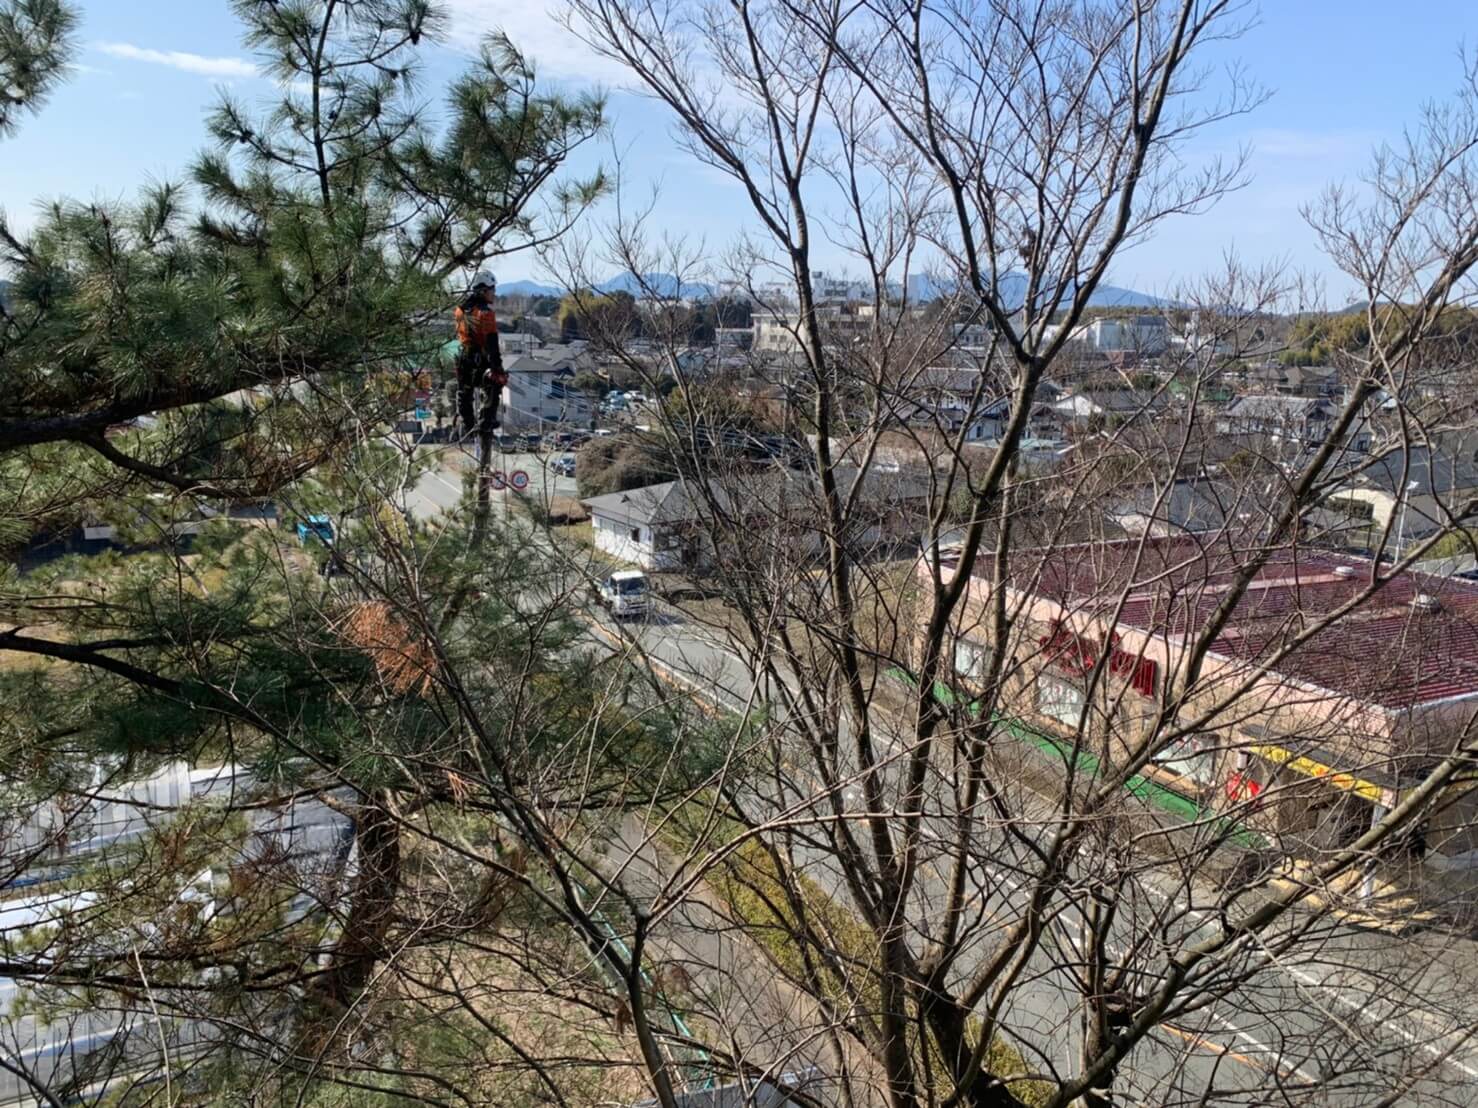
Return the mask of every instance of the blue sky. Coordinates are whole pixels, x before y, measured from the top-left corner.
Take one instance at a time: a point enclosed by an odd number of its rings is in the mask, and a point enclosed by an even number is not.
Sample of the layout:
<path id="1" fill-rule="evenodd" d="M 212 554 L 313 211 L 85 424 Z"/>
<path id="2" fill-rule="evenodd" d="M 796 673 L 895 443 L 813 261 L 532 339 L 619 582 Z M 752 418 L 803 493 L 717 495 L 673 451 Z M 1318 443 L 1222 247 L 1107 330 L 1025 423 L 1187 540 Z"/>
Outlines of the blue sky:
<path id="1" fill-rule="evenodd" d="M 1254 182 L 1205 216 L 1177 221 L 1120 259 L 1110 277 L 1115 284 L 1158 292 L 1217 265 L 1223 252 L 1233 248 L 1247 261 L 1285 259 L 1326 279 L 1330 301 L 1341 303 L 1348 288 L 1323 260 L 1297 209 L 1329 182 L 1356 178 L 1374 145 L 1414 120 L 1422 101 L 1445 96 L 1458 84 L 1460 45 L 1478 38 L 1478 5 L 1469 0 L 1419 0 L 1399 6 L 1375 0 L 1267 0 L 1257 26 L 1218 55 L 1218 63 L 1240 58 L 1252 78 L 1271 89 L 1272 98 L 1256 112 L 1200 135 L 1189 155 L 1252 145 Z M 0 204 L 17 224 L 29 223 L 35 200 L 61 196 L 123 198 L 148 177 L 179 177 L 203 139 L 202 116 L 222 83 L 243 97 L 271 94 L 242 48 L 226 0 L 81 0 L 83 48 L 75 76 L 20 133 L 0 146 Z M 621 150 L 627 189 L 643 197 L 659 183 L 661 228 L 701 239 L 716 250 L 733 240 L 743 195 L 677 150 L 660 108 L 622 90 L 622 73 L 589 53 L 552 18 L 560 0 L 450 0 L 455 40 L 435 56 L 429 78 L 455 71 L 459 46 L 471 50 L 484 31 L 500 26 L 538 62 L 542 75 L 577 88 L 596 81 L 611 91 L 612 141 Z M 533 260 L 506 259 L 498 269 L 502 280 L 537 275 Z"/>

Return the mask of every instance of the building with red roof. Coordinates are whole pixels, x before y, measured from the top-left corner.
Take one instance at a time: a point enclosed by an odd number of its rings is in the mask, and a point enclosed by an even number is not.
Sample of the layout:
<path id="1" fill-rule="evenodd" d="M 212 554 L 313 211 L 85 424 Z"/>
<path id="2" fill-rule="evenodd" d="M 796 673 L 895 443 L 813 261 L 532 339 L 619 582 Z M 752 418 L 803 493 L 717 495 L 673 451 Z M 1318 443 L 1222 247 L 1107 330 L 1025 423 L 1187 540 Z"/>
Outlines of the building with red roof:
<path id="1" fill-rule="evenodd" d="M 1471 729 L 1478 714 L 1478 582 L 1406 572 L 1382 579 L 1373 562 L 1294 546 L 1265 550 L 1256 537 L 1222 529 L 1215 533 L 1013 551 L 999 582 L 994 557 L 984 553 L 973 566 L 954 646 L 954 678 L 963 688 L 996 689 L 1002 711 L 1094 754 L 1110 771 L 1138 772 L 1185 794 L 1273 829 L 1331 844 L 1348 840 L 1387 810 Z M 1443 852 L 1478 857 L 1471 798 L 1455 796 L 1424 837 Z M 996 656 L 992 597 L 1003 589 L 1008 641 Z M 940 569 L 946 582 L 961 571 L 958 553 L 943 553 Z"/>

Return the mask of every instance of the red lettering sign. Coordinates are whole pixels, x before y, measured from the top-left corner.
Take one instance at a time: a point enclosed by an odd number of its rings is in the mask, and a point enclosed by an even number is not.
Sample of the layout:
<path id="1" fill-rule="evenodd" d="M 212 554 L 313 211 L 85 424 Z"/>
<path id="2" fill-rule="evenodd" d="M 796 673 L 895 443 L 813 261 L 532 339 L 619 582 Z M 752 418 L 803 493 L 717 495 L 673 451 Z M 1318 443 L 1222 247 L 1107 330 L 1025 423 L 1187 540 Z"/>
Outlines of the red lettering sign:
<path id="1" fill-rule="evenodd" d="M 1119 646 L 1119 635 L 1111 634 L 1103 645 L 1073 632 L 1058 623 L 1053 625 L 1049 634 L 1040 640 L 1049 663 L 1070 674 L 1084 677 L 1091 672 L 1104 652 L 1108 653 L 1107 668 L 1111 675 L 1124 678 L 1135 691 L 1148 698 L 1154 698 L 1156 692 L 1157 664 L 1155 660 L 1141 657 Z"/>

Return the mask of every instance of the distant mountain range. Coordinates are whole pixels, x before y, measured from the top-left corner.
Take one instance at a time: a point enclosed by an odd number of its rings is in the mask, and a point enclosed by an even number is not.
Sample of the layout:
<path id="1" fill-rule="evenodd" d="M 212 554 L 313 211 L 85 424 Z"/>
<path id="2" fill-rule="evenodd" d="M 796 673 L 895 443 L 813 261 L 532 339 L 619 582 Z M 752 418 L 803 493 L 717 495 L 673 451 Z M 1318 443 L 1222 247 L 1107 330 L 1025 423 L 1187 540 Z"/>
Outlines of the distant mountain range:
<path id="1" fill-rule="evenodd" d="M 1089 299 L 1089 307 L 1118 307 L 1132 309 L 1145 309 L 1172 306 L 1172 302 L 1157 296 L 1122 287 L 1100 284 Z M 953 282 L 939 281 L 926 274 L 914 274 L 908 280 L 909 299 L 924 302 L 937 299 L 950 294 L 955 286 Z M 1008 273 L 999 278 L 1003 302 L 1013 311 L 1021 307 L 1026 298 L 1028 280 L 1025 274 Z"/>
<path id="2" fill-rule="evenodd" d="M 703 299 L 714 296 L 714 288 L 708 284 L 684 282 L 674 275 L 660 272 L 638 276 L 631 273 L 616 275 L 596 285 L 595 290 L 602 293 L 626 292 L 636 297 L 652 294 L 662 298 Z M 559 286 L 528 280 L 520 280 L 498 285 L 499 295 L 563 296 L 567 290 Z"/>
<path id="3" fill-rule="evenodd" d="M 663 298 L 705 299 L 715 296 L 715 288 L 709 284 L 684 282 L 670 273 L 648 273 L 639 278 L 630 272 L 609 278 L 594 287 L 601 293 L 624 292 L 639 297 L 650 291 Z M 1170 306 L 1171 302 L 1150 294 L 1111 285 L 1100 285 L 1089 300 L 1090 306 L 1142 309 Z M 914 274 L 908 280 L 908 293 L 911 300 L 925 302 L 947 295 L 953 284 L 937 281 L 927 274 Z M 556 285 L 527 280 L 518 280 L 499 285 L 500 295 L 563 296 L 566 290 Z M 1012 310 L 1019 308 L 1026 297 L 1027 278 L 1021 274 L 1009 273 L 1000 278 L 1003 298 Z M 849 287 L 848 295 L 871 296 L 870 286 L 857 283 Z M 895 286 L 894 293 L 902 290 Z"/>
<path id="4" fill-rule="evenodd" d="M 521 295 L 533 297 L 544 296 L 560 297 L 564 290 L 560 289 L 555 286 L 529 280 L 520 280 L 498 284 L 498 295 Z"/>

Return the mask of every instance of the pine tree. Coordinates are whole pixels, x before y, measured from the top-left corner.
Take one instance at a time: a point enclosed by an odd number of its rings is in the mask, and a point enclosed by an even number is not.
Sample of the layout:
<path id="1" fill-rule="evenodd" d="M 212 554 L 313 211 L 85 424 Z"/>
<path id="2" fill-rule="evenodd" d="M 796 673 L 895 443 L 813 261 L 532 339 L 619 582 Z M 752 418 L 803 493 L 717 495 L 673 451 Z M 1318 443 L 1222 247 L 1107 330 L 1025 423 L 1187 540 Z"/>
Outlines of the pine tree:
<path id="1" fill-rule="evenodd" d="M 705 750 L 625 707 L 628 677 L 582 652 L 567 599 L 579 585 L 531 535 L 492 513 L 484 461 L 466 477 L 467 505 L 430 524 L 404 517 L 404 491 L 438 464 L 385 435 L 446 333 L 446 312 L 470 268 L 562 234 L 605 189 L 602 176 L 568 177 L 566 161 L 604 125 L 601 99 L 548 94 L 510 42 L 494 36 L 436 109 L 420 85 L 423 50 L 451 29 L 427 0 L 238 0 L 233 6 L 281 97 L 264 113 L 226 94 L 206 121 L 212 143 L 182 182 L 157 183 L 128 204 L 57 202 L 28 234 L 0 221 L 0 246 L 11 283 L 0 326 L 0 538 L 14 553 L 90 521 L 110 522 L 134 553 L 57 560 L 0 576 L 0 767 L 8 832 L 42 809 L 63 814 L 39 840 L 7 836 L 6 874 L 36 873 L 68 836 L 84 836 L 92 808 L 164 764 L 241 766 L 243 793 L 161 816 L 155 829 L 46 877 L 87 900 L 3 965 L 53 1021 L 105 1012 L 166 1042 L 145 1058 L 122 1038 L 54 1073 L 25 1072 L 37 1095 L 52 1101 L 126 1072 L 158 1075 L 194 1096 L 317 1097 L 334 1082 L 393 1099 L 455 1089 L 484 1102 L 548 1078 L 537 1064 L 497 1069 L 520 1049 L 487 1011 L 488 974 L 591 1013 L 620 1006 L 581 948 L 605 950 L 607 924 L 585 906 L 576 814 L 603 819 L 697 779 Z M 71 14 L 48 0 L 0 3 L 0 131 L 38 103 L 69 55 Z M 299 854 L 252 830 L 287 801 L 328 806 L 347 829 L 337 849 Z M 333 541 L 299 550 L 292 527 L 322 514 L 333 519 Z M 631 1059 L 596 1056 L 579 1071 L 597 1088 L 607 1065 L 629 1073 Z M 613 966 L 617 988 L 642 989 L 640 956 Z M 275 504 L 281 528 L 242 523 L 243 506 Z M 528 570 L 537 563 L 547 596 L 530 596 Z M 512 913 L 519 942 L 500 937 L 497 924 Z"/>

